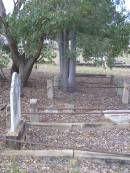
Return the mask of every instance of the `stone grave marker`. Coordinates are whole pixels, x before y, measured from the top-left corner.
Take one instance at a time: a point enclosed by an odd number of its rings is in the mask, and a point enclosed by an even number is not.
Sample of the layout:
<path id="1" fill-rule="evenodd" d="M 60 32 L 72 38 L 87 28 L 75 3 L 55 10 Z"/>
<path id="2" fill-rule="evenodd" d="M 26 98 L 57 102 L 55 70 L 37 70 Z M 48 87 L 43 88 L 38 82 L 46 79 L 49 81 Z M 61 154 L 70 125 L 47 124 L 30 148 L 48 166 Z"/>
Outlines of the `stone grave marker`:
<path id="1" fill-rule="evenodd" d="M 59 88 L 60 86 L 60 76 L 58 75 L 56 76 L 54 76 L 53 82 L 53 86 Z"/>
<path id="2" fill-rule="evenodd" d="M 119 87 L 119 88 L 117 88 L 117 94 L 118 96 L 122 97 L 123 93 L 123 88 L 120 88 L 124 86 L 122 86 L 122 83 L 123 81 L 119 79 L 118 79 L 117 83 L 117 87 L 118 87 Z"/>
<path id="3" fill-rule="evenodd" d="M 13 132 L 15 131 L 17 127 L 21 120 L 21 106 L 20 97 L 21 89 L 20 82 L 20 78 L 19 73 L 18 75 L 15 71 L 12 76 L 11 86 L 10 95 L 10 104 L 11 120 L 11 124 L 10 131 Z"/>
<path id="4" fill-rule="evenodd" d="M 30 99 L 30 109 L 31 117 L 30 118 L 31 122 L 39 122 L 39 115 L 35 113 L 39 112 L 38 111 L 37 106 L 37 99 Z"/>
<path id="5" fill-rule="evenodd" d="M 47 80 L 47 95 L 48 99 L 53 100 L 54 95 L 53 90 L 53 80 Z"/>
<path id="6" fill-rule="evenodd" d="M 129 86 L 125 81 L 124 83 L 123 89 L 122 102 L 124 104 L 128 104 L 129 98 Z"/>
<path id="7" fill-rule="evenodd" d="M 58 113 L 58 110 L 56 108 L 55 109 L 53 105 L 50 105 L 45 111 L 44 109 L 44 113 L 51 113 L 49 114 L 54 113 Z"/>

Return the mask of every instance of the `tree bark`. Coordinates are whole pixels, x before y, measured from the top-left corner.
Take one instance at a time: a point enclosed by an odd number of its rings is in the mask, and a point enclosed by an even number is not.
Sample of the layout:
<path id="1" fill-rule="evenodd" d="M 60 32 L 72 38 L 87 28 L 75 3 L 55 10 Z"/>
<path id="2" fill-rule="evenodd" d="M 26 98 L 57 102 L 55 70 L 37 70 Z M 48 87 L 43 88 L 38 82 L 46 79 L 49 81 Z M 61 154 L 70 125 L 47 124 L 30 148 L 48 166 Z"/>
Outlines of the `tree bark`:
<path id="1" fill-rule="evenodd" d="M 60 64 L 60 78 L 62 79 L 63 78 L 63 74 L 64 62 L 64 34 L 65 33 L 61 32 L 59 38 L 59 50 Z"/>
<path id="2" fill-rule="evenodd" d="M 67 53 L 69 50 L 69 33 L 66 29 L 64 32 L 64 49 L 63 64 L 63 69 L 62 82 L 62 86 L 63 90 L 67 91 L 68 89 L 68 84 L 69 70 L 69 58 L 67 57 Z"/>
<path id="3" fill-rule="evenodd" d="M 68 81 L 69 85 L 69 90 L 68 88 L 69 92 L 74 92 L 76 88 L 76 84 L 75 80 L 76 74 L 76 35 L 77 37 L 76 31 L 72 31 L 74 32 L 71 32 L 71 50 L 73 53 L 73 57 L 70 58 L 69 67 L 69 77 Z"/>

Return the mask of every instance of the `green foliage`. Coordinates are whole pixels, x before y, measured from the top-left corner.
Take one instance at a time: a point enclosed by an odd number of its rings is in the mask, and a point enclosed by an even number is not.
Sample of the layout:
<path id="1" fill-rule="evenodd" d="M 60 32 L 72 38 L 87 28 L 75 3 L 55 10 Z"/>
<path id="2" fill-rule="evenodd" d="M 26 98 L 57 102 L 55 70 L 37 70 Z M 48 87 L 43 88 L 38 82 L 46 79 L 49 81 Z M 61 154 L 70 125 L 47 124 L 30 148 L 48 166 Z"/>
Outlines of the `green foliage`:
<path id="1" fill-rule="evenodd" d="M 13 37 L 17 42 L 20 54 L 25 53 L 25 57 L 28 58 L 32 57 L 35 53 L 37 49 L 40 39 L 48 38 L 52 39 L 56 39 L 59 32 L 67 28 L 70 32 L 73 28 L 77 31 L 79 37 L 78 42 L 78 46 L 84 50 L 83 53 L 85 59 L 93 57 L 97 58 L 106 55 L 111 59 L 115 57 L 123 50 L 127 48 L 130 31 L 130 27 L 126 20 L 125 21 L 126 16 L 120 12 L 116 11 L 115 1 L 109 0 L 48 0 L 29 0 L 24 3 L 18 14 L 13 13 L 12 15 L 8 15 L 7 19 L 10 30 Z M 53 58 L 53 52 L 51 53 L 45 47 L 45 51 L 42 56 L 46 57 L 49 59 Z M 66 52 L 66 57 L 74 57 L 76 52 Z M 121 1 L 117 0 L 116 3 L 120 5 Z M 113 62 L 112 59 L 108 62 Z"/>
<path id="2" fill-rule="evenodd" d="M 5 52 L 0 49 L 0 68 L 2 68 L 7 67 L 7 66 L 9 62 L 9 55 L 5 53 Z"/>
<path id="3" fill-rule="evenodd" d="M 74 58 L 74 60 L 76 56 L 77 58 L 78 53 L 77 55 L 77 51 L 73 50 L 69 50 L 65 52 L 65 58 L 72 59 Z"/>
<path id="4" fill-rule="evenodd" d="M 11 162 L 9 169 L 8 167 L 9 171 L 8 169 L 9 173 L 28 173 L 28 171 L 26 170 L 20 170 L 17 162 L 13 159 Z"/>
<path id="5" fill-rule="evenodd" d="M 123 51 L 127 49 L 129 42 L 130 29 L 130 25 L 126 19 L 127 16 L 121 12 L 117 12 L 115 4 L 110 1 L 104 1 L 100 0 L 100 3 L 92 6 L 92 8 L 95 8 L 94 12 L 90 14 L 90 16 L 85 20 L 83 19 L 86 27 L 82 28 L 82 24 L 79 29 L 80 33 L 78 39 L 79 47 L 83 49 L 83 56 L 85 60 L 85 61 L 89 61 L 93 60 L 95 64 L 99 65 L 100 63 L 100 59 L 102 59 L 102 57 L 107 56 L 107 63 L 109 67 L 113 67 L 112 66 L 115 60 L 114 59 Z"/>
<path id="6" fill-rule="evenodd" d="M 38 63 L 42 63 L 46 61 L 52 62 L 56 57 L 56 53 L 54 49 L 51 47 L 47 46 L 43 48 L 45 49 L 43 50 L 38 61 Z"/>

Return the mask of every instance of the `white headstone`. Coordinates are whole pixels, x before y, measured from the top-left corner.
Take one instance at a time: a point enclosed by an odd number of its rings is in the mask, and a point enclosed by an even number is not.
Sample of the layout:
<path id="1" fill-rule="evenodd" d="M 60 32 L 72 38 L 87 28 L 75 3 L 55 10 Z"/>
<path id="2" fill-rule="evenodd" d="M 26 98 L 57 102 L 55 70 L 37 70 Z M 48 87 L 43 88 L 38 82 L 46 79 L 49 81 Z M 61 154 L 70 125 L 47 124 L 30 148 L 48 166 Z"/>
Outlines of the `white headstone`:
<path id="1" fill-rule="evenodd" d="M 11 87 L 10 94 L 10 103 L 11 119 L 11 126 L 10 131 L 13 132 L 15 131 L 17 127 L 21 120 L 21 109 L 20 94 L 21 90 L 20 83 L 20 78 L 19 73 L 18 75 L 15 71 L 12 75 Z"/>

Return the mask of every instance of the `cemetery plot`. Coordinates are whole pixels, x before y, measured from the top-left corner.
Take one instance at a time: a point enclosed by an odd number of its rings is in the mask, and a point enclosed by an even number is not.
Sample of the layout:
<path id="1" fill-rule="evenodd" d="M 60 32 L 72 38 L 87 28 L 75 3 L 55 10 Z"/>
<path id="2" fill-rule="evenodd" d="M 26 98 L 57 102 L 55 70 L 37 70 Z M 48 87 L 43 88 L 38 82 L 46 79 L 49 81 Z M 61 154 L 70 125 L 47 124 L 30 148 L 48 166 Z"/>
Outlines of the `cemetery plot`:
<path id="1" fill-rule="evenodd" d="M 37 143 L 35 144 L 30 145 L 28 144 L 23 146 L 23 149 L 41 149 L 39 150 L 46 149 L 60 149 L 60 150 L 64 149 L 68 149 L 90 151 L 96 152 L 125 153 L 129 153 L 130 151 L 130 128 L 126 126 L 118 126 L 104 125 L 104 128 L 103 126 L 95 127 L 85 127 L 83 128 L 76 126 L 69 128 L 64 128 L 44 127 L 39 127 L 31 126 L 26 132 L 26 141 L 32 143 Z"/>
<path id="2" fill-rule="evenodd" d="M 21 150 L 15 150 L 17 151 L 10 150 L 6 152 L 5 148 L 5 152 L 10 154 L 7 159 L 3 149 L 3 154 L 0 158 L 0 165 L 3 171 L 7 164 L 11 164 L 12 157 L 13 157 L 22 172 L 27 167 L 30 172 L 37 170 L 40 172 L 52 172 L 56 173 L 66 172 L 69 166 L 73 167 L 72 157 L 80 162 L 75 166 L 78 170 L 80 164 L 80 173 L 86 173 L 86 171 L 93 171 L 102 172 L 102 170 L 114 172 L 124 171 L 128 172 L 130 168 L 128 161 L 126 164 L 127 156 L 124 155 L 130 152 L 130 130 L 129 126 L 123 125 L 116 125 L 111 122 L 111 120 L 106 118 L 101 110 L 123 109 L 125 110 L 129 109 L 129 104 L 123 104 L 121 97 L 117 95 L 117 91 L 114 83 L 111 83 L 110 77 L 98 76 L 98 78 L 92 77 L 77 77 L 77 90 L 74 94 L 70 94 L 57 90 L 57 80 L 54 88 L 53 86 L 54 93 L 52 93 L 52 83 L 47 85 L 48 77 L 44 78 L 42 72 L 40 77 L 30 81 L 29 88 L 24 89 L 25 95 L 22 99 L 22 119 L 32 122 L 27 124 L 24 134 L 27 138 L 19 139 L 14 139 L 22 144 Z M 122 161 L 112 162 L 112 158 L 103 160 L 99 159 L 93 161 L 87 158 L 83 159 L 82 157 L 78 158 L 76 150 L 80 150 L 79 152 L 90 150 L 94 152 L 117 153 L 114 155 L 121 153 Z M 69 158 L 64 159 L 58 156 L 56 158 L 52 157 L 42 156 L 37 158 L 26 155 L 26 159 L 23 155 L 28 153 L 29 151 L 33 153 L 36 151 L 36 153 L 49 152 L 46 150 L 52 150 L 53 155 L 56 149 L 60 150 L 71 149 L 71 159 Z M 75 124 L 64 127 L 63 128 L 62 123 L 77 123 L 78 125 Z M 22 156 L 14 156 L 18 151 L 22 153 Z M 58 122 L 61 126 L 52 125 Z M 47 123 L 53 124 L 48 126 Z M 86 123 L 86 125 L 82 125 L 82 123 Z M 55 161 L 55 165 L 51 162 Z M 42 123 L 46 124 L 44 127 Z M 32 123 L 29 127 L 28 125 Z M 11 156 L 11 151 L 13 152 Z"/>

